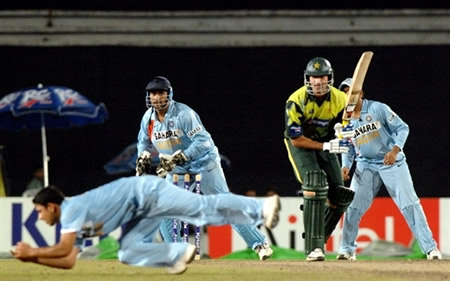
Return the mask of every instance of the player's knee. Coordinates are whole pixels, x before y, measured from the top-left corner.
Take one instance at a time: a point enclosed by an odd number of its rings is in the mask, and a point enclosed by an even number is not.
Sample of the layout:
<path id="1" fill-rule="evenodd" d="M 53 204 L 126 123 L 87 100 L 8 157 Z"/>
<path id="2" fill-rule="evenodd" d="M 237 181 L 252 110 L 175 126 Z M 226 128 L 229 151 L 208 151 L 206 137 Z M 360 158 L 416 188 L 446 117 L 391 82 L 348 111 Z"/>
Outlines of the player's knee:
<path id="1" fill-rule="evenodd" d="M 325 172 L 322 170 L 311 170 L 307 172 L 302 186 L 303 194 L 305 200 L 312 199 L 320 200 L 324 200 L 327 198 L 328 188 L 327 180 Z"/>
<path id="2" fill-rule="evenodd" d="M 330 208 L 339 210 L 343 212 L 349 207 L 353 200 L 355 192 L 351 189 L 343 186 L 336 186 L 335 188 L 331 188 L 328 194 L 328 198 L 329 202 L 328 204 Z"/>
<path id="3" fill-rule="evenodd" d="M 121 263 L 126 264 L 131 264 L 131 256 L 127 250 L 122 250 L 122 249 L 118 251 L 118 259 Z"/>

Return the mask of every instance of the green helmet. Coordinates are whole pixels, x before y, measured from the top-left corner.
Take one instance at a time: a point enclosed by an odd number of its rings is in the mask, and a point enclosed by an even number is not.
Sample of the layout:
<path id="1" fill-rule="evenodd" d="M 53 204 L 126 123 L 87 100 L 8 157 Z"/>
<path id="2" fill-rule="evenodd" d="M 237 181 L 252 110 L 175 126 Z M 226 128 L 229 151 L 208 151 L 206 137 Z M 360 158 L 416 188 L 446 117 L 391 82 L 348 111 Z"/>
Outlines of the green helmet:
<path id="1" fill-rule="evenodd" d="M 331 63 L 326 59 L 321 57 L 318 57 L 311 59 L 308 63 L 306 68 L 304 72 L 304 83 L 307 88 L 308 93 L 313 95 L 314 93 L 312 91 L 311 85 L 309 79 L 310 76 L 328 76 L 328 90 L 325 94 L 328 92 L 330 87 L 333 86 L 334 80 L 334 71 L 332 68 Z"/>

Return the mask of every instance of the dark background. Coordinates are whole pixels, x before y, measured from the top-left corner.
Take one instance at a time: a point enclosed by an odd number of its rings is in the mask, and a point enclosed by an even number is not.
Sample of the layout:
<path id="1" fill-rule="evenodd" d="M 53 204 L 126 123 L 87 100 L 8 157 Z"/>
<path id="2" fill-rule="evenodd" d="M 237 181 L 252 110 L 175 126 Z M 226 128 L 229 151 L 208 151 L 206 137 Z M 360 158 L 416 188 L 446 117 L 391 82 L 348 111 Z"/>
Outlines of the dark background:
<path id="1" fill-rule="evenodd" d="M 303 71 L 308 61 L 315 56 L 322 56 L 330 60 L 335 71 L 335 86 L 351 75 L 362 52 L 371 49 L 375 54 L 366 77 L 365 88 L 368 98 L 384 101 L 409 124 L 411 129 L 405 150 L 417 192 L 420 197 L 450 197 L 448 147 L 449 133 L 448 113 L 450 81 L 449 46 L 401 46 L 397 47 L 235 48 L 193 49 L 120 47 L 0 47 L 0 97 L 18 89 L 39 84 L 62 85 L 75 89 L 96 103 L 105 102 L 111 117 L 103 124 L 65 130 L 47 129 L 50 183 L 58 186 L 68 195 L 74 195 L 116 178 L 106 174 L 102 166 L 136 140 L 141 117 L 146 110 L 144 89 L 148 81 L 155 75 L 163 75 L 169 78 L 174 89 L 174 99 L 189 105 L 198 112 L 207 130 L 211 133 L 220 152 L 231 160 L 232 166 L 226 173 L 231 190 L 239 194 L 251 187 L 256 188 L 261 196 L 270 187 L 285 196 L 294 196 L 299 187 L 294 177 L 283 142 L 284 116 L 284 103 L 288 96 L 303 84 Z M 10 195 L 21 195 L 35 168 L 41 166 L 42 158 L 40 131 L 28 131 L 16 132 L 0 131 L 0 145 L 4 146 L 11 189 Z"/>
<path id="2" fill-rule="evenodd" d="M 92 47 L 0 47 L 0 97 L 22 88 L 42 84 L 67 86 L 76 90 L 96 103 L 105 102 L 111 117 L 103 124 L 65 130 L 47 130 L 50 183 L 57 185 L 68 195 L 74 195 L 116 178 L 105 173 L 103 165 L 136 140 L 140 120 L 146 109 L 143 88 L 154 75 L 163 75 L 169 78 L 174 88 L 174 99 L 187 104 L 198 112 L 207 130 L 211 133 L 220 152 L 230 159 L 232 166 L 225 172 L 232 192 L 242 193 L 248 188 L 256 188 L 260 196 L 270 187 L 285 196 L 294 196 L 299 188 L 294 176 L 283 144 L 284 104 L 288 96 L 303 84 L 303 70 L 310 59 L 319 55 L 329 59 L 335 70 L 335 86 L 351 75 L 362 52 L 370 49 L 375 53 L 365 81 L 366 96 L 386 103 L 408 123 L 411 130 L 405 149 L 417 193 L 421 197 L 450 197 L 449 154 L 447 146 L 449 135 L 448 109 L 450 98 L 450 67 L 448 61 L 450 50 L 448 46 L 347 47 L 205 48 Z M 432 9 L 449 8 L 448 1 L 416 1 L 405 4 L 397 1 L 308 1 L 157 1 L 47 1 L 4 0 L 0 10 L 33 9 L 144 11 L 296 9 L 301 10 L 359 9 Z M 0 145 L 4 146 L 10 195 L 21 195 L 35 168 L 42 166 L 41 131 L 28 131 L 16 132 L 0 131 Z M 381 196 L 387 196 L 386 191 L 382 189 Z"/>

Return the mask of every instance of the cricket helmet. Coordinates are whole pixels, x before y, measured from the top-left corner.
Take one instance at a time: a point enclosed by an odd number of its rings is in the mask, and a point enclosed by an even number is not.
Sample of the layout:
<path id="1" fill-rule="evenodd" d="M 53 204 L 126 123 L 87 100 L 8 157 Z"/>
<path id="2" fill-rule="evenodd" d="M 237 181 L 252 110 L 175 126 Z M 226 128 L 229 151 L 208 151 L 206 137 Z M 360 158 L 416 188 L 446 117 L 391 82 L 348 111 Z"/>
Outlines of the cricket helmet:
<path id="1" fill-rule="evenodd" d="M 166 78 L 162 76 L 156 76 L 148 83 L 145 89 L 146 97 L 146 105 L 149 109 L 152 105 L 150 97 L 150 92 L 157 90 L 161 90 L 169 92 L 168 93 L 168 100 L 167 107 L 172 99 L 173 95 L 173 90 L 170 81 Z"/>
<path id="2" fill-rule="evenodd" d="M 331 86 L 333 86 L 334 80 L 334 71 L 332 68 L 331 64 L 327 59 L 320 57 L 312 58 L 308 63 L 304 72 L 304 83 L 307 88 L 307 92 L 312 95 L 314 95 L 309 78 L 311 76 L 328 76 L 328 85 L 327 90 L 324 94 L 328 93 Z"/>

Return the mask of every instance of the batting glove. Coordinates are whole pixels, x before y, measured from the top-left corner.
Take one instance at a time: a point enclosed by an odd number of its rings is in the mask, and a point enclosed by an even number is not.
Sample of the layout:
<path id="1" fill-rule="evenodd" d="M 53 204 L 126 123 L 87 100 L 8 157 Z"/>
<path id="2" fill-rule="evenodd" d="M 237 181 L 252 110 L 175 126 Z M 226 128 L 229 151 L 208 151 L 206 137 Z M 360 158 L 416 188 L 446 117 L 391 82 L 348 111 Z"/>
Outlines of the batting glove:
<path id="1" fill-rule="evenodd" d="M 354 137 L 355 131 L 353 125 L 349 124 L 344 127 L 343 128 L 341 123 L 336 123 L 334 127 L 335 132 L 335 136 L 339 138 L 340 139 L 348 139 Z"/>
<path id="2" fill-rule="evenodd" d="M 334 139 L 329 142 L 327 142 L 323 143 L 323 149 L 324 151 L 328 151 L 331 153 L 347 153 L 351 144 L 351 142 L 347 139 Z"/>
<path id="3" fill-rule="evenodd" d="M 150 174 L 151 172 L 151 168 L 152 160 L 151 155 L 149 152 L 145 151 L 137 158 L 136 163 L 136 175 L 139 176 L 146 174 Z"/>

